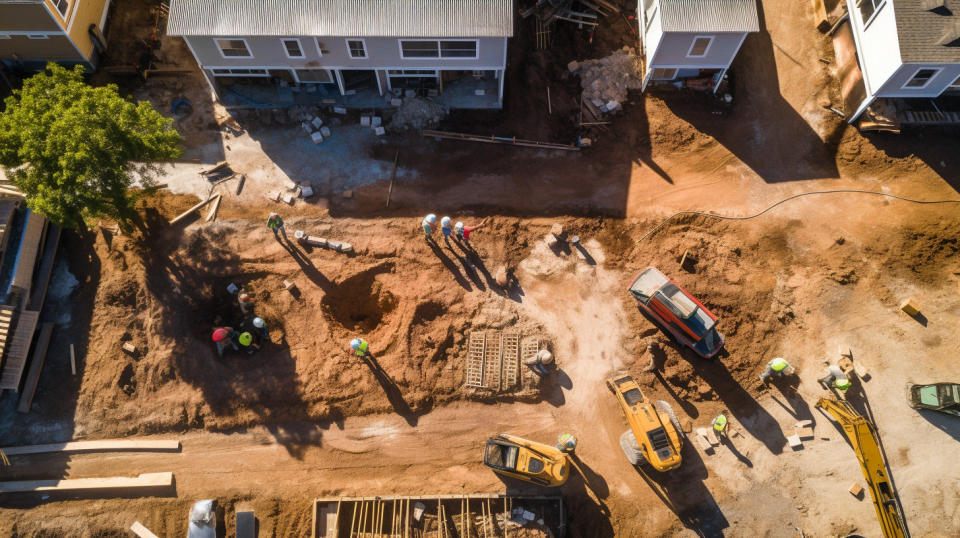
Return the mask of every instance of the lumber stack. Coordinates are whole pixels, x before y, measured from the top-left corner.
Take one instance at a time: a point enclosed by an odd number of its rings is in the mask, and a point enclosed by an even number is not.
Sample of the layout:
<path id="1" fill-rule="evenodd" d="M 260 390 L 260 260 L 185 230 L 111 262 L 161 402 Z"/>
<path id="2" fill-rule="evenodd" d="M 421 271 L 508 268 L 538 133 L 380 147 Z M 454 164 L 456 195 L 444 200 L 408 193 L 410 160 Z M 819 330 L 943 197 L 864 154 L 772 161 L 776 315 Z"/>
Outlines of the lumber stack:
<path id="1" fill-rule="evenodd" d="M 118 477 L 51 480 L 10 481 L 0 482 L 0 493 L 61 492 L 71 492 L 95 490 L 120 490 L 117 494 L 125 494 L 131 490 L 150 488 L 168 488 L 173 486 L 173 472 L 161 472 L 159 473 L 144 473 L 134 478 L 124 477 Z"/>

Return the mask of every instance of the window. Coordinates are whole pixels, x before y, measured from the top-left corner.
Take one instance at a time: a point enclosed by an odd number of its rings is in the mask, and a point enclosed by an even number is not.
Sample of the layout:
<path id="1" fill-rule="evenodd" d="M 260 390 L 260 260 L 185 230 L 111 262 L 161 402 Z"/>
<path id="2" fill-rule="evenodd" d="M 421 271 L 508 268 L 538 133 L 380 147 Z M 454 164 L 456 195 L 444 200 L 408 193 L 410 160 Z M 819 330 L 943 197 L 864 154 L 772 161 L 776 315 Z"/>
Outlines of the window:
<path id="1" fill-rule="evenodd" d="M 269 76 L 267 69 L 229 68 L 215 68 L 211 70 L 215 76 Z"/>
<path id="2" fill-rule="evenodd" d="M 349 54 L 351 58 L 359 59 L 363 59 L 367 58 L 367 54 L 365 48 L 365 44 L 364 40 L 360 39 L 348 39 L 346 41 Z"/>
<path id="3" fill-rule="evenodd" d="M 911 89 L 921 89 L 926 87 L 932 79 L 941 69 L 924 68 L 920 68 L 913 76 L 903 87 Z"/>
<path id="4" fill-rule="evenodd" d="M 49 39 L 49 36 L 45 34 L 28 34 L 27 37 L 32 40 L 44 40 Z"/>
<path id="5" fill-rule="evenodd" d="M 333 83 L 334 81 L 329 71 L 325 69 L 297 69 L 295 71 L 298 81 L 302 83 Z"/>
<path id="6" fill-rule="evenodd" d="M 403 58 L 438 58 L 440 54 L 439 42 L 435 41 L 405 41 L 401 40 L 401 54 Z"/>
<path id="7" fill-rule="evenodd" d="M 217 39 L 216 42 L 221 52 L 222 56 L 226 58 L 235 57 L 252 57 L 245 40 L 241 39 Z"/>
<path id="8" fill-rule="evenodd" d="M 388 74 L 391 76 L 437 76 L 437 70 L 422 70 L 410 69 L 408 70 L 388 70 Z"/>
<path id="9" fill-rule="evenodd" d="M 651 79 L 656 80 L 673 80 L 676 76 L 677 72 L 677 68 L 653 68 L 651 75 Z"/>
<path id="10" fill-rule="evenodd" d="M 286 55 L 289 58 L 303 58 L 304 56 L 300 43 L 299 39 L 283 39 L 283 44 Z"/>
<path id="11" fill-rule="evenodd" d="M 69 4 L 68 0 L 52 0 L 52 2 L 62 16 L 65 16 L 69 8 Z"/>
<path id="12" fill-rule="evenodd" d="M 704 57 L 706 56 L 714 38 L 710 36 L 696 36 L 694 39 L 688 52 L 686 57 L 695 58 Z"/>
<path id="13" fill-rule="evenodd" d="M 473 40 L 400 40 L 401 57 L 406 58 L 477 58 L 477 41 Z"/>
<path id="14" fill-rule="evenodd" d="M 872 19 L 873 15 L 883 6 L 885 0 L 857 0 L 857 5 L 859 9 L 864 27 L 866 27 Z"/>
<path id="15" fill-rule="evenodd" d="M 951 90 L 952 89 L 960 89 L 960 76 L 958 76 L 950 85 Z"/>

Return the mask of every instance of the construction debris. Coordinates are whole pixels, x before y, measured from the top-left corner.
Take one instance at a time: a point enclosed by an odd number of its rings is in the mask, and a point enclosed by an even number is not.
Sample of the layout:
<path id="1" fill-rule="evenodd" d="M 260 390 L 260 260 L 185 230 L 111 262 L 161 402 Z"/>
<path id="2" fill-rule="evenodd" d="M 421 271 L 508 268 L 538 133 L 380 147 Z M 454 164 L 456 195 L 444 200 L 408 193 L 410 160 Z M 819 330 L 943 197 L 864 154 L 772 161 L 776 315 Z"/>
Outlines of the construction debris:
<path id="1" fill-rule="evenodd" d="M 620 109 L 623 103 L 627 101 L 628 91 L 642 88 L 642 71 L 640 58 L 636 55 L 631 47 L 625 46 L 605 58 L 580 62 L 570 62 L 567 67 L 571 72 L 580 76 L 585 106 L 594 107 L 602 113 L 609 113 Z"/>
<path id="2" fill-rule="evenodd" d="M 914 302 L 912 298 L 908 298 L 900 304 L 899 308 L 906 313 L 911 316 L 918 316 L 920 313 L 920 309 L 918 305 Z"/>
<path id="3" fill-rule="evenodd" d="M 173 225 L 181 221 L 198 210 L 215 200 L 221 197 L 220 193 L 213 196 L 197 204 L 175 218 L 168 223 L 171 225 Z"/>
<path id="4" fill-rule="evenodd" d="M 398 109 L 394 113 L 388 126 L 389 130 L 396 132 L 412 129 L 416 130 L 434 126 L 449 114 L 449 110 L 446 106 L 424 98 L 416 97 L 404 98 Z"/>

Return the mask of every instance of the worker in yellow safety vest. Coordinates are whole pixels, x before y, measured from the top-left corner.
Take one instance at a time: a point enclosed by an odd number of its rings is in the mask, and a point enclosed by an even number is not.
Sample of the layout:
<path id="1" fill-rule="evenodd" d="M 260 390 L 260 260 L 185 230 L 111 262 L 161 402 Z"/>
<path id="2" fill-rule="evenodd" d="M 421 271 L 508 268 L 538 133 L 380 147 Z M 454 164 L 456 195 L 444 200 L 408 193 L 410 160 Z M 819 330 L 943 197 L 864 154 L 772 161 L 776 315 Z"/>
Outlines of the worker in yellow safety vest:
<path id="1" fill-rule="evenodd" d="M 761 381 L 765 382 L 772 376 L 782 377 L 782 376 L 792 372 L 790 364 L 784 359 L 780 357 L 777 357 L 768 362 L 765 370 L 759 377 Z"/>
<path id="2" fill-rule="evenodd" d="M 727 419 L 724 413 L 720 413 L 712 422 L 711 425 L 714 431 L 718 438 L 721 436 L 725 436 L 728 423 Z"/>
<path id="3" fill-rule="evenodd" d="M 828 373 L 825 377 L 818 379 L 819 383 L 826 389 L 834 388 L 844 392 L 852 386 L 852 383 L 844 371 L 839 367 L 831 364 L 828 368 Z"/>
<path id="4" fill-rule="evenodd" d="M 365 339 L 359 338 L 353 338 L 350 343 L 350 353 L 354 356 L 361 358 L 366 358 L 369 354 L 368 347 L 369 347 L 368 343 Z"/>

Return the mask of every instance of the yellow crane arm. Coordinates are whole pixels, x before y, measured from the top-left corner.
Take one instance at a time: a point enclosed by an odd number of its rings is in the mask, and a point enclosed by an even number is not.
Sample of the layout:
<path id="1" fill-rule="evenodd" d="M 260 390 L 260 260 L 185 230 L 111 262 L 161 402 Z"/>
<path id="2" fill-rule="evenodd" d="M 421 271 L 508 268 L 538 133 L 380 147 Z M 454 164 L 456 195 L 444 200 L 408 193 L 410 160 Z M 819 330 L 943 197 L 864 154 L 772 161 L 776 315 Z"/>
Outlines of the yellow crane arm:
<path id="1" fill-rule="evenodd" d="M 842 426 L 844 432 L 849 440 L 858 459 L 869 489 L 878 518 L 885 538 L 908 538 L 908 534 L 888 477 L 888 469 L 881 452 L 875 426 L 855 410 L 848 402 L 830 398 L 820 398 L 815 406 L 827 413 Z"/>

